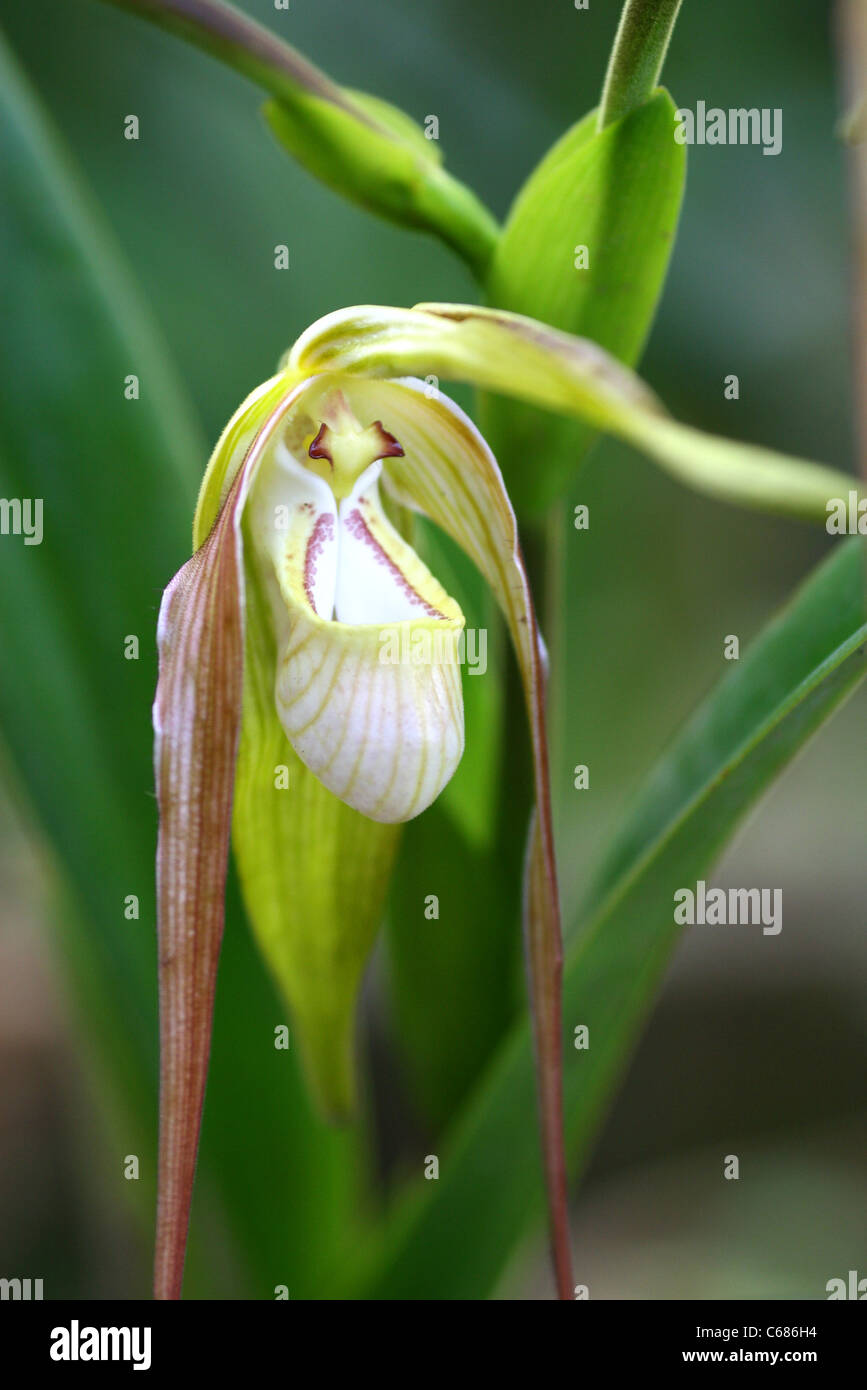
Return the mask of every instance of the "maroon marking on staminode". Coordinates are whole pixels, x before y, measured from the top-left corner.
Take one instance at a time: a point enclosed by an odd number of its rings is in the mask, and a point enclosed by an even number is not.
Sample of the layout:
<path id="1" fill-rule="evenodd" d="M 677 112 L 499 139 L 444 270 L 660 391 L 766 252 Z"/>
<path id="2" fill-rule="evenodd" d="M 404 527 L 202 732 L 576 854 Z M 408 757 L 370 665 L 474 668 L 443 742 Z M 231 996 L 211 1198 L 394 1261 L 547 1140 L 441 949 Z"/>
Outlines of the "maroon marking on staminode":
<path id="1" fill-rule="evenodd" d="M 400 588 L 411 602 L 422 607 L 428 616 L 446 621 L 446 615 L 434 607 L 415 590 L 400 569 L 385 551 L 370 530 L 359 509 L 354 509 L 345 520 L 346 530 L 367 545 L 373 552 L 378 563 L 385 565 L 397 580 Z"/>
<path id="2" fill-rule="evenodd" d="M 312 609 L 316 612 L 313 591 L 318 560 L 326 544 L 334 538 L 334 517 L 328 513 L 323 513 L 317 518 L 307 544 L 305 556 L 303 584 L 306 596 Z"/>
<path id="3" fill-rule="evenodd" d="M 376 420 L 359 434 L 359 438 L 367 438 L 370 451 L 369 463 L 390 457 L 404 457 L 404 451 L 398 440 L 384 428 L 380 420 Z M 340 434 L 326 423 L 322 423 L 317 434 L 308 449 L 309 457 L 316 460 L 327 460 L 333 472 L 334 464 L 332 440 L 336 433 L 339 442 Z"/>
<path id="4" fill-rule="evenodd" d="M 328 461 L 333 471 L 333 457 L 327 441 L 331 432 L 327 424 L 322 423 L 314 439 L 309 446 L 308 454 L 311 459 L 324 459 Z"/>

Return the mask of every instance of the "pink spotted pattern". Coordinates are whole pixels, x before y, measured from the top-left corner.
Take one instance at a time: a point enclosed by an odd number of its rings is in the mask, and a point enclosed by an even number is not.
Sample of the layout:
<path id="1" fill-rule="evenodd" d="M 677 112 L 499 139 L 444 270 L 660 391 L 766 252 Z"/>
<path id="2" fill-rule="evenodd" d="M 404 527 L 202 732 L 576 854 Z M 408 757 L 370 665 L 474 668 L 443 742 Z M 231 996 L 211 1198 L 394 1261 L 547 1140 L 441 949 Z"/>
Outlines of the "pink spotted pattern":
<path id="1" fill-rule="evenodd" d="M 318 516 L 308 540 L 305 557 L 303 583 L 306 596 L 312 609 L 317 612 L 314 600 L 314 589 L 318 560 L 324 548 L 334 537 L 334 517 L 327 512 Z"/>
<path id="2" fill-rule="evenodd" d="M 360 510 L 356 508 L 349 514 L 344 523 L 348 532 L 368 546 L 373 552 L 377 562 L 387 567 L 393 575 L 402 591 L 412 603 L 422 608 L 428 616 L 445 621 L 446 616 L 434 607 L 415 590 L 400 569 L 385 551 L 371 531 Z"/>

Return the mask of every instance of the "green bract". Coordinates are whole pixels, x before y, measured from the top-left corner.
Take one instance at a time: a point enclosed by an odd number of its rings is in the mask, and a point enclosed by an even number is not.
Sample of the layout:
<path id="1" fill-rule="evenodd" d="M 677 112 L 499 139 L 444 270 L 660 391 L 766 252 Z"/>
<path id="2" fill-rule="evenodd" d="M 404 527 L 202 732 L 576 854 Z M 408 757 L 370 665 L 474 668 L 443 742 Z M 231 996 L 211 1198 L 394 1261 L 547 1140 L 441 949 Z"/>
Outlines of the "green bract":
<path id="1" fill-rule="evenodd" d="M 556 142 L 515 197 L 484 283 L 489 302 L 496 307 L 535 317 L 559 329 L 593 340 L 628 366 L 637 363 L 660 296 L 674 241 L 685 178 L 685 147 L 674 142 L 674 104 L 666 91 L 659 91 L 647 102 L 599 132 L 594 110 Z M 485 431 L 498 454 L 518 510 L 538 510 L 560 494 L 595 435 L 591 425 L 547 417 L 521 403 L 487 400 L 483 420 Z M 545 469 L 526 470 L 521 461 L 542 452 L 547 460 Z"/>

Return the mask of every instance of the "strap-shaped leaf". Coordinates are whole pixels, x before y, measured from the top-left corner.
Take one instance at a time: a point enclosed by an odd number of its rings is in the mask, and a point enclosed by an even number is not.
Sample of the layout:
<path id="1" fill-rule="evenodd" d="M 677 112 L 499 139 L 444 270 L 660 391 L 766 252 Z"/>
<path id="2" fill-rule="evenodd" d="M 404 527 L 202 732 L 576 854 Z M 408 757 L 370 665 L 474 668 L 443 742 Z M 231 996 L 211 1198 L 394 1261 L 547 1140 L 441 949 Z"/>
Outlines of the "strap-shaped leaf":
<path id="1" fill-rule="evenodd" d="M 99 1112 L 117 1152 L 141 1154 L 141 1181 L 123 1184 L 125 1199 L 145 1232 L 152 1228 L 156 1185 L 158 1048 L 154 871 L 156 816 L 150 712 L 154 697 L 156 600 L 167 579 L 189 554 L 189 520 L 206 450 L 173 373 L 172 362 L 79 170 L 4 43 L 0 40 L 0 303 L 0 497 L 44 497 L 44 543 L 33 547 L 5 536 L 0 542 L 0 721 L 10 777 L 15 777 L 22 806 L 62 875 L 62 898 L 48 925 L 81 1031 L 100 1071 Z M 222 957 L 215 1056 L 198 1167 L 197 1213 L 185 1271 L 185 1293 L 199 1298 L 266 1297 L 283 1281 L 301 1298 L 334 1287 L 322 1270 L 345 1262 L 347 1220 L 358 1211 L 353 1139 L 315 1121 L 293 1056 L 262 1049 L 262 1033 L 275 1015 L 275 1001 L 230 882 L 227 913 L 240 923 Z M 139 401 L 124 399 L 124 376 L 134 370 L 143 385 Z M 139 634 L 140 659 L 122 659 L 126 634 Z M 125 895 L 138 896 L 138 921 L 122 916 Z M 213 1230 L 225 1237 L 227 1258 L 214 1260 Z M 131 1249 L 128 1276 L 139 1285 L 139 1253 Z M 364 1249 L 361 1231 L 353 1236 L 353 1253 Z M 254 1068 L 263 1084 L 248 1084 Z"/>
<path id="2" fill-rule="evenodd" d="M 567 957 L 564 972 L 564 1014 L 568 1024 L 586 1024 L 594 1043 L 585 1051 L 570 1051 L 564 1090 L 568 1161 L 573 1174 L 583 1165 L 597 1128 L 680 931 L 673 914 L 673 890 L 707 876 L 715 859 L 750 808 L 865 675 L 865 605 L 862 543 L 852 540 L 817 569 L 694 716 L 661 761 L 614 841 L 592 896 L 589 916 Z M 504 1044 L 442 1149 L 439 1183 L 421 1183 L 396 1207 L 383 1263 L 359 1296 L 393 1299 L 458 1298 L 489 1296 L 530 1221 L 539 1217 L 533 1149 L 523 1118 L 533 1092 L 532 1042 L 523 1024 Z"/>

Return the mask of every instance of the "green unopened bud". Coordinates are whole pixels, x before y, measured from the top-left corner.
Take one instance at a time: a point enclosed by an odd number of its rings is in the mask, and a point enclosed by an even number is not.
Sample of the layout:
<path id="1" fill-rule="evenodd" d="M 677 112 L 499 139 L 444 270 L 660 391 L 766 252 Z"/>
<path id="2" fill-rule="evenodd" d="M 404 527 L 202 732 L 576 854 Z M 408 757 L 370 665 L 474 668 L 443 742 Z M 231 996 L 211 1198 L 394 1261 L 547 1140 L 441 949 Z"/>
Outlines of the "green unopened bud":
<path id="1" fill-rule="evenodd" d="M 476 273 L 482 276 L 491 260 L 498 233 L 496 222 L 477 197 L 443 168 L 440 150 L 405 113 L 383 101 L 365 94 L 338 89 L 339 102 L 301 88 L 264 106 L 265 119 L 281 145 L 312 174 L 344 196 L 390 220 L 436 234 L 466 260 Z"/>

